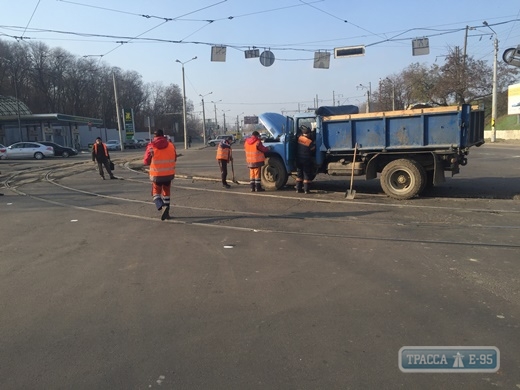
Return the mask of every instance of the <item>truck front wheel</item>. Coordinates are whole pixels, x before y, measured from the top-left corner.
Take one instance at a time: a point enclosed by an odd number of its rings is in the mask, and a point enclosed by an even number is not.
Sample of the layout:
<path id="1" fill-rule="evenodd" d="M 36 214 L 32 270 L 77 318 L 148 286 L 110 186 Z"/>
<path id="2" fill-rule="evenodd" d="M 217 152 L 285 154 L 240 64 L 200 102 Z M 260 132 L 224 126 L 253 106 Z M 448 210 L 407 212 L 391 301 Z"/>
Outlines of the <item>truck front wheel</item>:
<path id="1" fill-rule="evenodd" d="M 266 157 L 264 165 L 261 170 L 261 182 L 263 187 L 267 190 L 277 190 L 283 188 L 286 184 L 288 179 L 288 175 L 282 160 L 278 157 Z"/>
<path id="2" fill-rule="evenodd" d="M 384 192 L 389 196 L 395 199 L 403 200 L 412 198 L 419 194 L 424 187 L 426 179 L 426 173 L 423 167 L 416 161 L 407 159 L 399 159 L 391 162 L 384 167 L 381 174 L 381 185 Z"/>

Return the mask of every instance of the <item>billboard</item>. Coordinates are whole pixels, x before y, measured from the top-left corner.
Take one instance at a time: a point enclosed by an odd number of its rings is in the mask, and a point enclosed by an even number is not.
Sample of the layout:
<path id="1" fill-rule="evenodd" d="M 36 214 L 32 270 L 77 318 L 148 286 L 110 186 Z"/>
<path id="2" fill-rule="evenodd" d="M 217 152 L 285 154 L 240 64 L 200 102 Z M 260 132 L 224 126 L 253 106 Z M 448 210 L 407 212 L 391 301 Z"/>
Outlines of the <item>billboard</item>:
<path id="1" fill-rule="evenodd" d="M 256 116 L 244 116 L 244 125 L 251 124 L 258 124 L 258 117 Z"/>
<path id="2" fill-rule="evenodd" d="M 520 84 L 513 84 L 508 87 L 508 115 L 520 115 Z"/>

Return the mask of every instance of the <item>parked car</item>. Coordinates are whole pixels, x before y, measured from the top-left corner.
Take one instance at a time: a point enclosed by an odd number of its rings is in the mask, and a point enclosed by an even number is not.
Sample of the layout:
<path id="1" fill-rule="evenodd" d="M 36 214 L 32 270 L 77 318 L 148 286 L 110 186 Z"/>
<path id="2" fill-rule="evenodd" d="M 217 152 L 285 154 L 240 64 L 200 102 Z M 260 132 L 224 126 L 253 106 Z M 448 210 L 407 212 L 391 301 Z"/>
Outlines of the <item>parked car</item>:
<path id="1" fill-rule="evenodd" d="M 236 142 L 235 141 L 235 139 L 233 135 L 217 135 L 216 137 L 208 141 L 207 144 L 210 146 L 214 146 L 218 145 L 221 141 L 226 139 L 229 137 L 233 138 L 232 139 L 232 143 Z"/>
<path id="2" fill-rule="evenodd" d="M 140 147 L 138 143 L 135 139 L 128 139 L 124 141 L 124 148 L 127 149 L 137 149 Z"/>
<path id="3" fill-rule="evenodd" d="M 53 147 L 55 156 L 60 156 L 66 158 L 70 156 L 74 156 L 78 154 L 78 152 L 76 149 L 60 145 L 53 142 L 47 141 L 39 141 L 41 144 Z"/>
<path id="4" fill-rule="evenodd" d="M 54 156 L 54 150 L 52 146 L 48 146 L 37 142 L 20 142 L 13 144 L 6 148 L 7 159 L 22 158 L 34 158 L 40 160 L 46 157 L 50 157 Z"/>
<path id="5" fill-rule="evenodd" d="M 106 143 L 107 149 L 110 150 L 120 150 L 121 146 L 120 141 L 118 140 L 108 140 Z"/>
<path id="6" fill-rule="evenodd" d="M 148 141 L 144 139 L 138 139 L 136 140 L 139 146 L 142 147 L 146 147 L 149 142 L 149 139 Z"/>
<path id="7" fill-rule="evenodd" d="M 0 159 L 4 159 L 7 158 L 7 153 L 6 151 L 7 147 L 1 144 L 0 145 Z"/>

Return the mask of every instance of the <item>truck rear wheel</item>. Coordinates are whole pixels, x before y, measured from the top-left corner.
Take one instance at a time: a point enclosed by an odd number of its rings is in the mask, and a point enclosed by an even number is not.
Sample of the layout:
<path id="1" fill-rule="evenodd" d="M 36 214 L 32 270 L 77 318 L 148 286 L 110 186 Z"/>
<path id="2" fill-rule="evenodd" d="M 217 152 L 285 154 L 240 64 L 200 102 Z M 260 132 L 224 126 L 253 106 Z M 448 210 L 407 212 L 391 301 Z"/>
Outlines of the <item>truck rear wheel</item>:
<path id="1" fill-rule="evenodd" d="M 282 160 L 278 157 L 266 157 L 264 165 L 261 170 L 261 182 L 263 187 L 267 190 L 277 190 L 283 188 L 286 184 L 288 179 L 288 175 Z"/>
<path id="2" fill-rule="evenodd" d="M 395 199 L 403 200 L 412 198 L 419 194 L 424 187 L 426 179 L 426 173 L 423 167 L 416 161 L 407 159 L 399 159 L 391 162 L 384 167 L 381 174 L 381 185 L 384 192 L 389 196 Z"/>

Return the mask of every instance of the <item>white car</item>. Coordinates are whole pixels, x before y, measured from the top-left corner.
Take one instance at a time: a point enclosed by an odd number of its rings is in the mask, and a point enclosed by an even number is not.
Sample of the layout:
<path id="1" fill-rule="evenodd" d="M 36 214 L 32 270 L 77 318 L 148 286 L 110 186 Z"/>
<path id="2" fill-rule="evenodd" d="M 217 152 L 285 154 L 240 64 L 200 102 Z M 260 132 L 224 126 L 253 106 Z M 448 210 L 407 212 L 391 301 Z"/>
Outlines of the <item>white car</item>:
<path id="1" fill-rule="evenodd" d="M 106 143 L 107 149 L 110 150 L 119 150 L 121 149 L 121 145 L 119 140 L 108 140 Z"/>
<path id="2" fill-rule="evenodd" d="M 54 157 L 54 151 L 53 147 L 44 145 L 36 142 L 19 142 L 14 144 L 13 144 L 6 148 L 6 154 L 8 159 L 21 158 L 34 158 L 40 160 L 46 157 Z"/>
<path id="3" fill-rule="evenodd" d="M 235 141 L 235 137 L 233 135 L 229 134 L 230 135 L 218 135 L 213 139 L 210 140 L 206 143 L 210 146 L 214 146 L 218 145 L 221 141 L 226 139 L 230 137 L 231 139 L 232 137 L 232 143 L 236 142 Z"/>

